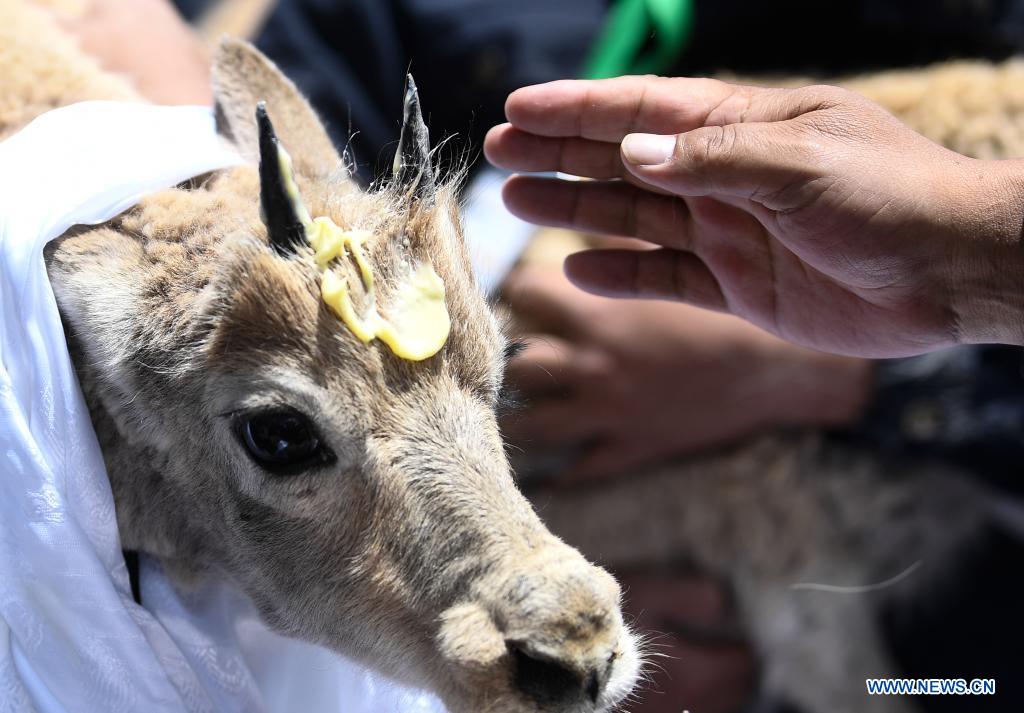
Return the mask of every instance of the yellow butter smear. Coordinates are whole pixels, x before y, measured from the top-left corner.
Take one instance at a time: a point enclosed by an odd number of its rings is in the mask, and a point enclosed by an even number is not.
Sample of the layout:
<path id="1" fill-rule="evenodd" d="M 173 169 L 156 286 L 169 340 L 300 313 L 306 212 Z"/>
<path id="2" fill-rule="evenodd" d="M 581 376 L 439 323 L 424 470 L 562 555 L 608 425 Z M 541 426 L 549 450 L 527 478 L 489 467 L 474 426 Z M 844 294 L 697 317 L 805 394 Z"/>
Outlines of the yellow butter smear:
<path id="1" fill-rule="evenodd" d="M 374 270 L 361 246 L 372 236 L 367 230 L 344 230 L 329 217 L 311 218 L 302 202 L 292 169 L 292 159 L 279 143 L 278 160 L 285 189 L 299 219 L 305 227 L 306 238 L 313 250 L 313 258 L 321 271 L 321 297 L 355 336 L 366 343 L 379 338 L 400 358 L 420 362 L 437 353 L 447 340 L 452 324 L 444 300 L 444 284 L 431 264 L 420 262 L 416 264 L 395 290 L 387 309 L 391 318 L 386 318 L 378 311 L 374 281 Z M 339 277 L 331 267 L 332 260 L 347 258 L 350 252 L 355 261 L 370 305 L 365 314 L 356 313 L 346 278 Z"/>
<path id="2" fill-rule="evenodd" d="M 382 316 L 376 306 L 374 274 L 362 246 L 373 234 L 364 230 L 343 230 L 328 217 L 311 218 L 302 203 L 292 173 L 290 156 L 279 146 L 279 159 L 286 189 L 296 208 L 296 213 L 305 226 L 306 237 L 314 251 L 314 258 L 321 273 L 321 294 L 324 301 L 357 337 L 365 343 L 379 338 L 398 357 L 414 361 L 424 360 L 436 354 L 446 342 L 450 331 L 450 318 L 446 307 L 444 283 L 429 263 L 417 263 L 402 280 L 392 294 L 387 310 L 389 317 Z M 347 278 L 339 276 L 330 266 L 332 261 L 347 258 L 350 252 L 358 268 L 369 305 L 364 315 L 358 314 L 353 303 Z"/>
<path id="3" fill-rule="evenodd" d="M 388 308 L 389 319 L 380 314 L 375 304 L 374 275 L 361 246 L 370 235 L 367 231 L 344 231 L 329 218 L 317 217 L 307 231 L 315 254 L 315 260 L 322 270 L 321 295 L 325 302 L 361 341 L 368 342 L 376 338 L 387 344 L 396 356 L 418 362 L 436 354 L 446 342 L 450 329 L 450 319 L 446 306 L 444 284 L 431 265 L 421 262 L 405 277 L 391 296 Z M 367 313 L 361 316 L 357 314 L 353 304 L 347 279 L 339 276 L 329 266 L 330 260 L 346 257 L 350 251 L 360 272 L 370 303 Z"/>

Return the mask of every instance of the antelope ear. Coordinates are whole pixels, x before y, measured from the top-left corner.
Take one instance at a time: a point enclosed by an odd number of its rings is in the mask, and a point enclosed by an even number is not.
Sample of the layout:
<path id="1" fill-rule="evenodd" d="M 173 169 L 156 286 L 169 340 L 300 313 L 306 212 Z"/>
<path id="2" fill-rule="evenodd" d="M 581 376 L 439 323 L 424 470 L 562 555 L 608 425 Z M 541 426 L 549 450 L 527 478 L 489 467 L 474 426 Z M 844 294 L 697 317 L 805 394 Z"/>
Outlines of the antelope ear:
<path id="1" fill-rule="evenodd" d="M 423 119 L 417 87 L 410 73 L 407 77 L 403 106 L 403 122 L 397 151 L 393 164 L 393 174 L 398 185 L 411 192 L 414 197 L 426 200 L 432 200 L 436 189 L 436 179 L 430 156 L 429 132 Z"/>
<path id="2" fill-rule="evenodd" d="M 297 173 L 312 177 L 326 176 L 339 168 L 341 159 L 324 127 L 309 104 L 290 80 L 285 77 L 273 63 L 248 42 L 226 36 L 218 43 L 213 62 L 213 86 L 219 131 L 233 142 L 247 160 L 257 164 L 259 157 L 259 135 L 254 113 L 257 104 L 263 100 L 281 142 L 290 152 Z"/>

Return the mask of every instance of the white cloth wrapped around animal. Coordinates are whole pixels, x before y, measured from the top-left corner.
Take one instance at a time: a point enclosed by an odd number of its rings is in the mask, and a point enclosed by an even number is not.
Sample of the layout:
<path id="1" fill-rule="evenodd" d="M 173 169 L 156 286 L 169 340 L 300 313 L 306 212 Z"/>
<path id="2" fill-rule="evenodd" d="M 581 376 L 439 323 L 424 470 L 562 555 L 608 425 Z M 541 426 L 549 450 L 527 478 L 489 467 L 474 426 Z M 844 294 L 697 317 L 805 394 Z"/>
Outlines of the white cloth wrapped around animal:
<path id="1" fill-rule="evenodd" d="M 273 633 L 261 622 L 247 598 L 224 582 L 209 581 L 185 597 L 173 588 L 156 560 L 141 558 L 142 607 L 133 601 L 119 539 L 111 490 L 99 448 L 69 355 L 60 318 L 43 261 L 43 246 L 75 224 L 100 224 L 126 209 L 145 194 L 240 161 L 215 133 L 211 111 L 200 107 L 163 107 L 111 102 L 86 102 L 48 112 L 0 145 L 0 473 L 0 710 L 46 713 L 110 711 L 311 712 L 444 711 L 435 697 L 393 684 L 329 650 Z"/>

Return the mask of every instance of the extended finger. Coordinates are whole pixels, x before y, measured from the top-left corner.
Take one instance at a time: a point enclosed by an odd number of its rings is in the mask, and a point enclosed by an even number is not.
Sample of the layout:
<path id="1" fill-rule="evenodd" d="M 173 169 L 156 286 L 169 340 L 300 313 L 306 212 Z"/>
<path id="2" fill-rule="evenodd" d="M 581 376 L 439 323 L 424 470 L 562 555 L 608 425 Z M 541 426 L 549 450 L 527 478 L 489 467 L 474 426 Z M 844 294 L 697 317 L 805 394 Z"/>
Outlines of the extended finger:
<path id="1" fill-rule="evenodd" d="M 665 299 L 685 302 L 703 308 L 727 312 L 728 306 L 719 283 L 712 272 L 698 256 L 684 251 L 664 249 L 649 251 L 615 250 L 590 250 L 570 255 L 565 262 L 565 270 L 569 279 L 584 290 L 605 296 Z"/>
<path id="2" fill-rule="evenodd" d="M 502 299 L 514 312 L 516 322 L 524 331 L 541 332 L 571 338 L 584 330 L 588 317 L 587 306 L 595 298 L 580 293 L 554 266 L 544 268 L 528 265 L 517 267 L 502 285 Z"/>
<path id="3" fill-rule="evenodd" d="M 675 197 L 655 193 L 621 182 L 568 181 L 528 176 L 514 176 L 506 181 L 503 193 L 505 204 L 512 213 L 525 220 L 546 225 L 580 230 L 586 232 L 633 237 L 659 244 L 684 249 L 690 246 L 691 226 L 690 214 L 685 202 Z"/>
<path id="4" fill-rule="evenodd" d="M 523 397 L 536 398 L 568 394 L 577 377 L 574 365 L 574 351 L 570 343 L 556 336 L 550 335 L 532 335 L 526 339 L 528 348 L 509 363 L 506 369 L 506 379 Z"/>
<path id="5" fill-rule="evenodd" d="M 835 95 L 832 88 L 815 87 L 790 90 L 760 88 L 736 85 L 710 79 L 643 77 L 621 77 L 607 80 L 563 80 L 522 88 L 512 93 L 505 104 L 506 116 L 515 127 L 530 133 L 552 137 L 574 136 L 603 141 L 617 142 L 630 133 L 676 134 L 704 126 L 749 122 L 783 121 L 819 107 L 833 100 Z"/>
<path id="6" fill-rule="evenodd" d="M 565 398 L 539 400 L 529 404 L 514 418 L 509 421 L 505 430 L 511 440 L 524 444 L 528 443 L 543 446 L 557 445 L 571 447 L 590 440 L 596 436 L 601 428 L 596 416 L 597 410 L 580 398 L 570 396 Z"/>
<path id="7" fill-rule="evenodd" d="M 622 163 L 618 144 L 573 137 L 558 138 L 541 136 L 521 131 L 507 123 L 490 129 L 485 139 L 484 150 L 486 158 L 497 167 L 512 171 L 539 172 L 555 171 L 597 179 L 619 178 L 629 175 Z"/>
<path id="8" fill-rule="evenodd" d="M 586 484 L 596 484 L 618 476 L 628 476 L 630 468 L 648 463 L 650 459 L 643 448 L 634 443 L 620 441 L 613 439 L 606 439 L 593 444 L 582 453 L 566 473 L 555 482 L 556 486 L 571 488 Z"/>

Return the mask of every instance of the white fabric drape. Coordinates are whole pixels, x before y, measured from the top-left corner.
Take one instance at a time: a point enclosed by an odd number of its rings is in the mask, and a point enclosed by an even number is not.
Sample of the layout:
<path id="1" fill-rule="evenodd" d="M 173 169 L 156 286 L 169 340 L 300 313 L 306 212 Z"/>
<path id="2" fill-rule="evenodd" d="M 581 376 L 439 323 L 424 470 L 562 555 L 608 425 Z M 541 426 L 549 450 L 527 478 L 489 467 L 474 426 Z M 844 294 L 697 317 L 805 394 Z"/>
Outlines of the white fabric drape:
<path id="1" fill-rule="evenodd" d="M 109 482 L 70 359 L 42 256 L 43 245 L 73 225 L 103 222 L 134 204 L 143 195 L 240 160 L 216 137 L 210 110 L 199 107 L 164 107 L 106 102 L 88 102 L 48 112 L 0 145 L 0 713 L 211 711 L 217 713 L 273 711 L 345 712 L 444 711 L 434 697 L 393 685 L 327 650 L 275 635 L 259 622 L 246 598 L 223 582 L 209 582 L 185 598 L 174 590 L 155 561 L 141 558 L 142 608 L 133 601 L 120 546 Z"/>
<path id="2" fill-rule="evenodd" d="M 467 188 L 465 206 L 463 214 L 464 233 L 468 251 L 478 286 L 487 297 L 498 293 L 502 283 L 536 232 L 537 227 L 512 215 L 505 206 L 501 194 L 504 181 L 510 174 L 485 165 Z"/>

